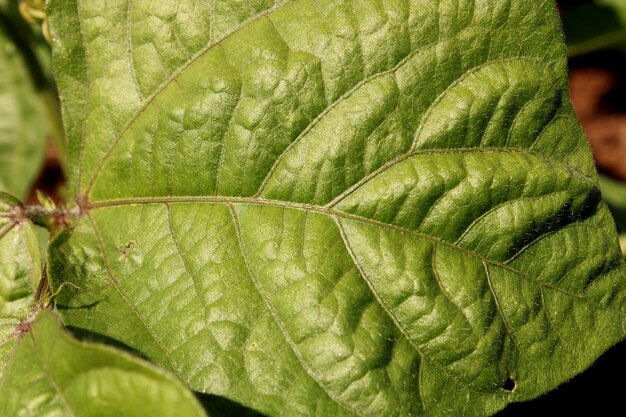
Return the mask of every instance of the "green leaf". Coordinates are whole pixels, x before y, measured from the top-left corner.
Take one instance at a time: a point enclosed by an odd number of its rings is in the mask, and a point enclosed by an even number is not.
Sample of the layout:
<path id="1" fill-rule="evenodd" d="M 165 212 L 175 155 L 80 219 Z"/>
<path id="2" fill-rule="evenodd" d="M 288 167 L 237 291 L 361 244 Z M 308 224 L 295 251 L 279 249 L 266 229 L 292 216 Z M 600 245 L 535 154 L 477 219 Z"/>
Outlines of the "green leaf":
<path id="1" fill-rule="evenodd" d="M 600 175 L 600 182 L 604 199 L 609 207 L 613 215 L 619 230 L 626 231 L 626 183 L 616 180 L 604 175 Z"/>
<path id="2" fill-rule="evenodd" d="M 25 198 L 40 169 L 44 154 L 48 130 L 45 107 L 42 101 L 43 96 L 39 92 L 31 75 L 32 67 L 37 62 L 26 58 L 22 49 L 26 47 L 14 39 L 9 19 L 0 12 L 0 191 L 7 191 L 21 198 Z"/>
<path id="3" fill-rule="evenodd" d="M 626 275 L 611 215 L 601 201 L 592 155 L 569 102 L 563 40 L 553 2 L 429 1 L 285 1 L 210 2 L 204 13 L 188 12 L 208 3 L 188 1 L 179 9 L 152 2 L 112 1 L 105 11 L 94 2 L 54 0 L 49 7 L 54 54 L 65 111 L 77 201 L 83 215 L 75 228 L 59 235 L 49 247 L 50 275 L 54 289 L 63 287 L 56 301 L 65 323 L 119 340 L 173 371 L 194 390 L 222 395 L 271 416 L 488 416 L 511 402 L 535 398 L 588 367 L 599 355 L 626 335 Z M 251 12 L 235 19 L 230 9 Z"/>
<path id="4" fill-rule="evenodd" d="M 41 276 L 40 238 L 35 226 L 30 221 L 26 219 L 20 202 L 7 194 L 0 192 L 0 327 L 14 322 L 26 316 L 33 302 L 33 297 Z M 4 338 L 0 329 L 0 341 Z"/>
<path id="5" fill-rule="evenodd" d="M 29 415 L 46 416 L 104 417 L 109 416 L 168 416 L 200 417 L 207 416 L 192 394 L 177 380 L 168 374 L 144 362 L 105 346 L 76 341 L 63 331 L 52 313 L 44 310 L 32 321 L 21 322 L 8 339 L 1 339 L 0 344 L 12 346 L 3 377 L 0 381 L 0 414 L 7 416 Z"/>

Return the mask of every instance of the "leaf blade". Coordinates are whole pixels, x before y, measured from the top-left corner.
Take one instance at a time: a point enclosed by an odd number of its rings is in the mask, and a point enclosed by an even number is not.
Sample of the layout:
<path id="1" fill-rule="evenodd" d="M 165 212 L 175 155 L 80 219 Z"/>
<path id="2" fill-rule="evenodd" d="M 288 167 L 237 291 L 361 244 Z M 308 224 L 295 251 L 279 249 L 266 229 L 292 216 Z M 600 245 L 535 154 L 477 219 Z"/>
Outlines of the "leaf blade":
<path id="1" fill-rule="evenodd" d="M 616 260 L 614 231 L 599 200 L 592 158 L 568 100 L 564 50 L 552 4 L 507 3 L 495 6 L 485 1 L 430 3 L 411 1 L 344 3 L 302 1 L 265 11 L 172 74 L 141 112 L 127 113 L 99 145 L 88 145 L 80 190 L 86 218 L 51 244 L 51 277 L 56 288 L 68 279 L 85 291 L 67 289 L 58 296 L 65 321 L 122 340 L 175 372 L 196 390 L 224 395 L 271 415 L 400 415 L 491 414 L 510 402 L 534 397 L 585 368 L 595 357 L 625 335 L 618 320 L 624 307 L 623 265 Z M 576 298 L 588 295 L 610 336 L 600 342 L 589 318 L 581 317 L 580 331 L 598 342 L 577 361 L 526 345 L 546 329 L 568 327 L 562 307 L 581 315 L 588 305 Z M 594 240 L 608 236 L 607 251 L 595 253 L 581 273 L 572 273 L 585 253 L 581 240 L 599 224 Z M 572 250 L 556 263 L 565 269 L 567 278 L 560 283 L 548 256 L 563 240 Z M 564 370 L 550 376 L 530 374 L 533 361 Z M 545 346 L 561 345 L 573 335 L 548 332 Z M 506 308 L 517 303 L 524 312 L 521 316 Z M 515 392 L 504 390 L 510 378 L 516 381 Z M 398 309 L 407 293 L 413 304 Z M 385 288 L 394 279 L 404 284 Z M 540 267 L 555 275 L 541 275 Z M 432 192 L 418 186 L 422 180 Z"/>

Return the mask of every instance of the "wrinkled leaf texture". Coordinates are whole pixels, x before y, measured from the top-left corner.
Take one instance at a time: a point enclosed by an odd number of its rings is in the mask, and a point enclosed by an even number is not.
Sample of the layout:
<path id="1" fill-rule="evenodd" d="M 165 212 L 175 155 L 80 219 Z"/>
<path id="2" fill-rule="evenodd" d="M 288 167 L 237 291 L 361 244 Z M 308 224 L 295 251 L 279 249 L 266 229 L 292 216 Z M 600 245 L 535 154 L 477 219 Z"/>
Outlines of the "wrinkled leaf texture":
<path id="1" fill-rule="evenodd" d="M 510 402 L 533 398 L 582 371 L 600 354 L 625 336 L 625 274 L 612 219 L 601 199 L 591 154 L 568 99 L 564 45 L 553 1 L 508 0 L 315 0 L 123 1 L 53 0 L 48 4 L 56 73 L 63 105 L 74 192 L 83 214 L 75 228 L 59 235 L 49 247 L 50 277 L 54 290 L 66 282 L 56 301 L 66 324 L 117 339 L 174 372 L 194 390 L 224 396 L 271 416 L 480 416 L 492 414 Z"/>

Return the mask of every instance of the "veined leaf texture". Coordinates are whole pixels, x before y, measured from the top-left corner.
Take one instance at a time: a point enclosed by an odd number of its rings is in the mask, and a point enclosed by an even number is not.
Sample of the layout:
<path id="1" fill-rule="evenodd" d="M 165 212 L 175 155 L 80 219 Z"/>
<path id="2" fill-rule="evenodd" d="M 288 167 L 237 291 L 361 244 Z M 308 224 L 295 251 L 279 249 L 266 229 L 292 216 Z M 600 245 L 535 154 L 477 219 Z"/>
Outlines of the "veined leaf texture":
<path id="1" fill-rule="evenodd" d="M 601 199 L 591 153 L 570 104 L 567 88 L 565 49 L 553 1 L 491 0 L 303 0 L 123 1 L 51 0 L 48 8 L 56 71 L 68 140 L 72 189 L 82 215 L 75 227 L 58 235 L 48 248 L 49 276 L 64 323 L 107 336 L 127 345 L 173 372 L 193 390 L 227 397 L 270 416 L 481 416 L 493 414 L 508 403 L 536 397 L 585 369 L 595 358 L 626 335 L 625 273 L 612 220 Z"/>

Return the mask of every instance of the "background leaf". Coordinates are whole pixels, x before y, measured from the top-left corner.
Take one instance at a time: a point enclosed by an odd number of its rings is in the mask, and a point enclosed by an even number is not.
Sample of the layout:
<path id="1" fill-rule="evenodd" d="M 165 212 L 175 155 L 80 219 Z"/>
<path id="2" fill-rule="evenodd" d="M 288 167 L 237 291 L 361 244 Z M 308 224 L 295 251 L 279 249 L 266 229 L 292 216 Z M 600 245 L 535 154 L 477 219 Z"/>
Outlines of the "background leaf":
<path id="1" fill-rule="evenodd" d="M 614 215 L 618 228 L 623 231 L 626 231 L 626 185 L 609 177 L 603 175 L 600 177 L 600 181 L 602 188 L 604 198 Z"/>
<path id="2" fill-rule="evenodd" d="M 75 229 L 60 234 L 49 247 L 50 275 L 54 288 L 71 281 L 59 294 L 58 305 L 67 324 L 115 338 L 176 373 L 195 390 L 225 396 L 271 416 L 319 416 L 490 415 L 510 402 L 533 398 L 577 374 L 626 334 L 624 268 L 611 216 L 601 202 L 592 156 L 568 100 L 564 46 L 553 2 L 358 1 L 347 4 L 330 1 L 251 2 L 251 14 L 221 31 L 212 32 L 232 2 L 211 2 L 209 31 L 202 32 L 193 22 L 206 22 L 206 14 L 192 15 L 146 3 L 112 2 L 105 13 L 93 3 L 56 0 L 49 9 L 57 68 L 69 68 L 60 88 L 64 104 L 76 193 L 83 216 Z M 164 46 L 196 34 L 208 45 L 185 57 L 162 56 L 159 45 L 145 44 L 145 21 L 158 28 Z"/>
<path id="3" fill-rule="evenodd" d="M 586 3 L 573 7 L 565 12 L 562 17 L 568 45 L 568 56 L 575 57 L 599 50 L 611 48 L 620 47 L 626 42 L 626 3 L 621 0 L 597 0 L 592 3 Z"/>
<path id="4" fill-rule="evenodd" d="M 12 345 L 12 351 L 0 384 L 0 411 L 3 415 L 12 416 L 25 414 L 59 416 L 63 415 L 80 416 L 170 416 L 200 417 L 206 415 L 191 393 L 179 382 L 169 375 L 147 364 L 120 352 L 103 346 L 79 342 L 73 339 L 62 330 L 51 311 L 41 311 L 32 322 L 22 322 L 21 327 L 15 330 L 12 338 L 1 343 Z"/>
<path id="5" fill-rule="evenodd" d="M 37 58 L 18 33 L 18 24 L 12 21 L 15 17 L 5 13 L 6 9 L 1 9 L 0 15 L 0 191 L 6 191 L 25 199 L 40 169 L 43 158 L 49 130 L 46 111 L 43 100 L 47 97 L 45 93 L 41 92 L 39 82 L 33 74 L 42 70 L 33 67 L 39 65 Z"/>

